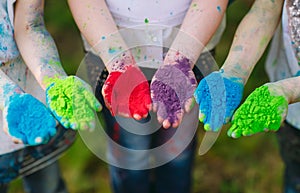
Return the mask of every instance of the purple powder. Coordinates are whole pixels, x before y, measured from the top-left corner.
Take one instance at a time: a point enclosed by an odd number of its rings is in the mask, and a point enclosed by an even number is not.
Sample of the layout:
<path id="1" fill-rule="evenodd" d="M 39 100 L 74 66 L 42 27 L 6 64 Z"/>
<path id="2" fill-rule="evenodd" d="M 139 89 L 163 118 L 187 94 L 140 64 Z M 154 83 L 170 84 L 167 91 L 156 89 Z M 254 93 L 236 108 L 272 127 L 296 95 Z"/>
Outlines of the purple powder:
<path id="1" fill-rule="evenodd" d="M 189 61 L 186 57 L 182 59 L 177 61 L 178 63 L 174 65 L 164 65 L 156 72 L 155 76 L 155 80 L 152 82 L 151 87 L 153 98 L 152 97 L 153 102 L 158 104 L 158 115 L 165 119 L 168 118 L 171 123 L 174 123 L 175 120 L 177 120 L 177 115 L 184 107 L 187 100 L 193 97 L 193 93 L 196 87 L 196 80 L 194 75 L 190 67 Z"/>

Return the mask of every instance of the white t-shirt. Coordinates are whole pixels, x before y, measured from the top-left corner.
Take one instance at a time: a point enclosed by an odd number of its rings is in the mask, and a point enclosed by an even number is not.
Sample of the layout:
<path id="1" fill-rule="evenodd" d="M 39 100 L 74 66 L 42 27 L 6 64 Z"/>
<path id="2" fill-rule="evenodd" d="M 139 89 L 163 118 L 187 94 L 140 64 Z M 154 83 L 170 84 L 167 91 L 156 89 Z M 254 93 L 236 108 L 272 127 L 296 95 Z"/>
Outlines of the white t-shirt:
<path id="1" fill-rule="evenodd" d="M 268 74 L 271 81 L 276 81 L 295 76 L 296 74 L 300 72 L 300 66 L 297 60 L 296 54 L 293 48 L 291 43 L 291 39 L 289 27 L 289 21 L 287 1 L 285 1 L 283 8 L 282 18 L 281 23 L 278 27 L 272 41 L 271 45 L 266 62 L 266 71 Z M 288 113 L 286 121 L 295 127 L 300 129 L 300 103 L 295 103 L 290 105 L 289 106 Z"/>
<path id="2" fill-rule="evenodd" d="M 169 47 L 171 43 L 172 37 L 174 40 L 174 32 L 177 32 L 185 16 L 187 11 L 190 6 L 191 0 L 176 0 L 172 1 L 162 0 L 106 0 L 107 5 L 113 17 L 116 24 L 119 27 L 121 35 L 126 36 L 125 41 L 129 46 L 138 65 L 143 67 L 158 68 L 161 63 L 162 65 L 163 47 Z M 226 25 L 226 18 L 224 15 L 222 22 L 203 52 L 213 49 L 220 40 Z M 84 46 L 87 51 L 93 51 L 84 39 Z M 142 30 L 135 30 L 138 28 Z"/>

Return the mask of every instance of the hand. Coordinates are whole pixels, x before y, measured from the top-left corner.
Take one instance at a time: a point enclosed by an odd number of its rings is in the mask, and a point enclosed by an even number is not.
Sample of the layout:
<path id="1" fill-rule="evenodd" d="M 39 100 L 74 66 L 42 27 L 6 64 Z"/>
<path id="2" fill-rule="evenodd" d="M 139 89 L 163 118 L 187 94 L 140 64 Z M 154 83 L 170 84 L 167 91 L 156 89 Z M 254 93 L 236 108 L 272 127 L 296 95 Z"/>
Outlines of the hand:
<path id="1" fill-rule="evenodd" d="M 147 80 L 143 73 L 136 65 L 131 64 L 127 64 L 123 66 L 119 66 L 115 65 L 112 69 L 107 78 L 104 84 L 102 89 L 102 93 L 106 106 L 110 110 L 112 115 L 120 115 L 128 118 L 132 117 L 137 120 L 139 120 L 142 118 L 146 118 L 151 107 L 151 102 L 149 85 Z M 126 58 L 121 58 L 120 61 L 115 61 L 115 63 L 126 63 Z"/>
<path id="2" fill-rule="evenodd" d="M 103 108 L 95 97 L 89 85 L 79 78 L 75 76 L 69 76 L 62 78 L 49 78 L 48 83 L 46 90 L 46 102 L 49 108 L 59 122 L 66 128 L 70 128 L 75 130 L 80 129 L 91 129 L 91 130 L 95 128 L 95 115 L 94 111 L 99 111 Z"/>
<path id="3" fill-rule="evenodd" d="M 258 88 L 250 94 L 243 104 L 238 108 L 234 115 L 231 128 L 228 131 L 228 135 L 232 137 L 237 138 L 241 136 L 247 136 L 255 134 L 260 132 L 267 131 L 277 131 L 285 118 L 287 114 L 288 106 L 288 102 L 284 94 L 280 92 L 281 89 L 274 84 L 270 83 L 271 84 L 266 84 Z"/>
<path id="4" fill-rule="evenodd" d="M 157 112 L 158 121 L 163 124 L 163 128 L 168 128 L 171 126 L 175 128 L 180 124 L 184 114 L 184 112 L 189 112 L 193 108 L 194 104 L 194 100 L 193 93 L 197 85 L 197 82 L 193 72 L 191 69 L 191 64 L 190 60 L 183 56 L 177 53 L 176 58 L 173 63 L 169 63 L 165 61 L 165 64 L 158 69 L 155 74 L 152 80 L 150 88 L 151 92 L 151 96 L 153 104 L 153 111 Z"/>
<path id="5" fill-rule="evenodd" d="M 222 72 L 213 72 L 203 79 L 200 82 L 194 94 L 196 101 L 199 105 L 199 120 L 204 123 L 205 130 L 212 131 L 217 131 L 225 124 L 229 121 L 233 113 L 240 103 L 242 98 L 244 85 L 242 83 L 238 78 L 230 77 L 225 77 Z"/>
<path id="6" fill-rule="evenodd" d="M 9 97 L 5 102 L 3 113 L 3 127 L 5 132 L 12 136 L 14 142 L 18 143 L 22 143 L 32 145 L 44 144 L 48 142 L 50 138 L 56 134 L 56 122 L 50 111 L 42 103 L 32 96 L 28 94 L 23 93 L 21 94 L 15 94 Z"/>

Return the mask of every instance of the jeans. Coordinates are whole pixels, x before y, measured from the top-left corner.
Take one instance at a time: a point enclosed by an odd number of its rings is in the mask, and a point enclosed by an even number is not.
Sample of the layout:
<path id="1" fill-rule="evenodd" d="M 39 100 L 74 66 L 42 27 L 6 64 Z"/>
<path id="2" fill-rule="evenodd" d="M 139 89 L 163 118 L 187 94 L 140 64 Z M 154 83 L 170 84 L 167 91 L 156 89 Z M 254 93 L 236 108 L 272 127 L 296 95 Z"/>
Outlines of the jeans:
<path id="1" fill-rule="evenodd" d="M 196 140 L 193 135 L 190 142 L 184 150 L 174 159 L 158 167 L 155 167 L 151 169 L 126 169 L 110 165 L 109 168 L 112 186 L 114 193 L 188 193 L 191 191 L 193 161 L 195 156 Z M 103 107 L 102 114 L 104 118 L 106 127 L 106 131 L 111 138 L 120 145 L 131 149 L 146 150 L 160 146 L 170 139 L 177 130 L 174 128 L 165 129 L 161 128 L 150 135 L 138 135 L 130 132 L 125 129 L 118 123 L 120 119 L 124 120 L 126 118 L 118 118 L 118 122 L 111 114 L 105 106 L 101 92 L 102 86 L 108 74 L 108 72 L 100 65 L 102 62 L 99 57 L 89 53 L 85 60 L 89 74 L 89 79 L 93 88 L 95 88 L 95 93 L 98 100 L 102 103 Z M 132 165 L 146 165 L 147 153 L 134 155 L 120 155 L 109 145 L 110 150 L 108 152 L 108 160 L 116 160 L 120 159 Z M 211 57 L 208 53 L 199 58 L 200 66 L 209 66 Z M 203 78 L 202 74 L 198 68 L 194 68 L 193 70 L 197 80 L 198 81 Z M 193 111 L 196 111 L 197 116 L 193 116 L 191 122 L 195 122 L 198 123 L 198 107 L 195 107 Z M 148 71 L 143 71 L 148 78 L 149 76 Z M 187 129 L 190 123 L 186 123 Z M 142 130 L 146 128 L 135 128 Z M 102 68 L 102 71 L 97 71 Z"/>
<path id="2" fill-rule="evenodd" d="M 280 149 L 281 156 L 283 160 L 285 165 L 284 178 L 284 193 L 300 193 L 300 130 L 297 129 L 292 126 L 289 123 L 285 122 L 284 123 L 280 129 L 277 133 Z"/>
<path id="3" fill-rule="evenodd" d="M 64 182 L 61 176 L 59 166 L 57 161 L 40 170 L 35 172 L 35 173 L 23 177 L 23 181 L 24 189 L 26 193 L 66 193 L 68 192 Z M 3 184 L 1 185 L 0 186 L 0 192 L 2 193 L 6 193 L 8 188 L 8 184 Z"/>

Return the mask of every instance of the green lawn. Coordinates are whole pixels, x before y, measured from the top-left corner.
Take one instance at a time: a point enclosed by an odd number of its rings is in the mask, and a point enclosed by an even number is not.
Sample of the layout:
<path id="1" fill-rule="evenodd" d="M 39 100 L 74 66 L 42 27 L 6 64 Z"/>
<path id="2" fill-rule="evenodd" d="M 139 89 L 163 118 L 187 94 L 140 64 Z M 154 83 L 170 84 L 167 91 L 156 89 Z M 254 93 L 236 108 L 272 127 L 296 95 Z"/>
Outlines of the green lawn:
<path id="1" fill-rule="evenodd" d="M 280 159 L 276 139 L 276 135 L 273 133 L 262 134 L 246 138 L 238 139 L 231 139 L 226 136 L 226 132 L 228 125 L 223 129 L 216 143 L 208 153 L 202 156 L 197 156 L 194 172 L 193 192 L 198 193 L 202 192 L 209 193 L 264 193 L 268 192 L 277 193 L 281 192 L 282 182 L 282 175 L 283 165 Z M 62 171 L 71 193 L 110 193 L 108 171 L 106 163 L 100 160 L 87 149 L 79 137 L 76 142 L 65 154 L 60 160 Z M 53 35 L 58 46 L 63 64 L 66 70 L 70 74 L 74 74 L 83 56 L 82 46 L 79 34 L 75 26 L 65 1 L 58 1 L 50 0 L 46 2 L 46 22 L 49 30 Z M 216 60 L 220 66 L 225 58 L 232 40 L 234 32 L 243 15 L 247 12 L 251 4 L 250 0 L 241 0 L 232 4 L 228 10 L 227 19 L 227 28 L 221 41 L 216 50 Z M 254 89 L 268 80 L 264 71 L 264 56 L 255 69 L 245 89 L 245 95 L 247 95 Z M 23 192 L 20 180 L 16 180 L 11 186 L 10 193 L 19 193 Z M 199 140 L 201 140 L 204 133 L 201 125 L 199 129 Z"/>

